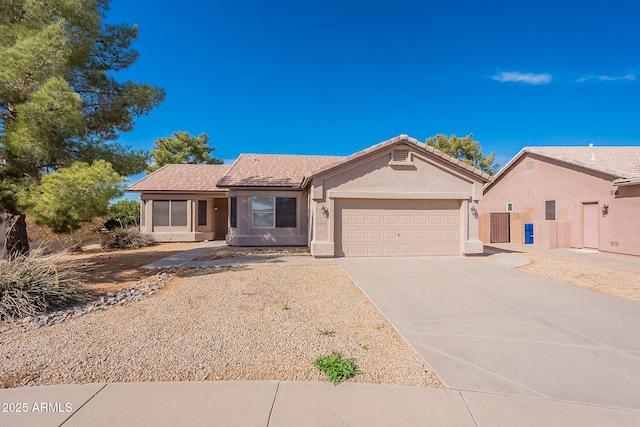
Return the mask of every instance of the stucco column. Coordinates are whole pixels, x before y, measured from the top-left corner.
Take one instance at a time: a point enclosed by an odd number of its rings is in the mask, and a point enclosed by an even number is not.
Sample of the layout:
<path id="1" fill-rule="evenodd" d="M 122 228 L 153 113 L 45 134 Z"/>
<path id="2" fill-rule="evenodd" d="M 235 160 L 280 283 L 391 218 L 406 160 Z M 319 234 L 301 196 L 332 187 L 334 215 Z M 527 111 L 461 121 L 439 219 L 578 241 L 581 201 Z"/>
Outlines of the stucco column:
<path id="1" fill-rule="evenodd" d="M 479 222 L 478 205 L 477 200 L 463 200 L 463 206 L 465 229 L 465 233 L 462 253 L 466 255 L 475 254 L 483 254 L 483 243 L 479 238 Z"/>

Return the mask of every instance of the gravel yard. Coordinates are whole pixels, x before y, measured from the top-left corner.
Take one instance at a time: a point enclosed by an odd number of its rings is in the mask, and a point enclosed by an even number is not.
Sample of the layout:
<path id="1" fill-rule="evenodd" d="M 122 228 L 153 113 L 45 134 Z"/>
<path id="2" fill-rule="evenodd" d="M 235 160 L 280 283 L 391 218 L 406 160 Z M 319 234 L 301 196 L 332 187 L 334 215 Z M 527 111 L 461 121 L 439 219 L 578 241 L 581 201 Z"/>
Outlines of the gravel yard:
<path id="1" fill-rule="evenodd" d="M 353 357 L 363 373 L 350 381 L 432 387 L 443 387 L 436 376 L 337 265 L 308 266 L 256 265 L 190 270 L 147 299 L 67 321 L 57 325 L 38 328 L 0 323 L 0 387 L 10 387 L 93 382 L 224 380 L 291 380 L 326 381 L 325 377 L 312 365 L 317 357 L 337 350 L 345 357 Z"/>
<path id="2" fill-rule="evenodd" d="M 516 269 L 525 273 L 547 278 L 556 281 L 636 302 L 640 302 L 640 257 L 608 253 L 585 253 L 554 250 L 539 250 L 535 248 L 528 248 L 522 245 L 492 244 L 492 246 L 503 250 L 514 251 L 528 259 L 530 264 Z"/>

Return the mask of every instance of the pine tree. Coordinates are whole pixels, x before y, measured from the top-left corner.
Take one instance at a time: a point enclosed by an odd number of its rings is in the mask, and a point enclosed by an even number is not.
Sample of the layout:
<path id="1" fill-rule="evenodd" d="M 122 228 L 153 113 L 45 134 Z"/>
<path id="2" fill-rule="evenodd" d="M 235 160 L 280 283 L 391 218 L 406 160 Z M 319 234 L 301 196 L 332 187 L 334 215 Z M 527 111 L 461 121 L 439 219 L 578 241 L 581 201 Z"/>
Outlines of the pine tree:
<path id="1" fill-rule="evenodd" d="M 116 180 L 105 164 L 93 162 L 100 159 L 108 162 L 113 173 L 128 175 L 141 172 L 146 166 L 148 153 L 117 144 L 118 135 L 133 128 L 135 117 L 146 114 L 164 99 L 164 90 L 147 84 L 115 81 L 113 74 L 132 65 L 138 56 L 130 45 L 137 36 L 137 26 L 111 25 L 103 23 L 110 0 L 0 0 L 0 139 L 0 209 L 6 213 L 7 231 L 6 248 L 11 256 L 28 253 L 25 213 L 32 213 L 41 222 L 61 231 L 77 228 L 88 216 L 106 209 L 105 197 L 121 191 L 121 179 Z M 92 188 L 97 188 L 107 183 L 113 186 L 114 192 L 105 191 L 100 199 L 104 206 L 96 210 L 83 205 L 99 201 L 81 197 L 54 198 L 58 189 L 52 183 L 65 184 L 70 175 Z M 58 205 L 64 200 L 67 206 L 46 207 L 41 200 L 53 200 Z M 95 174 L 96 169 L 106 173 L 108 179 Z M 44 180 L 56 171 L 60 173 Z"/>

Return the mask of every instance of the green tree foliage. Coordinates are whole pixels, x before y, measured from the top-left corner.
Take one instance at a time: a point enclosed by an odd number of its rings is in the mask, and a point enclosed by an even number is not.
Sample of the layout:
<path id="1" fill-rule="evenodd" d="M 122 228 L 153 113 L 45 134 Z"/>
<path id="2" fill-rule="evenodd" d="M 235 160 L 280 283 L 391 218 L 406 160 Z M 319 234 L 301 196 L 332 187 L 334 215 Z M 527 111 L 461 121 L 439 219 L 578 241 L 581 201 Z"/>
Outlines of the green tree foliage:
<path id="1" fill-rule="evenodd" d="M 462 138 L 457 138 L 454 134 L 449 137 L 445 135 L 439 134 L 426 140 L 426 144 L 439 150 L 446 154 L 461 160 L 491 175 L 495 174 L 501 165 L 495 164 L 495 151 L 486 156 L 484 155 L 481 147 L 478 141 L 473 140 L 473 135 L 470 134 Z"/>
<path id="2" fill-rule="evenodd" d="M 108 219 L 104 226 L 108 229 L 112 229 L 118 227 L 138 226 L 140 222 L 140 204 L 138 201 L 130 200 L 121 200 L 116 203 L 109 206 L 107 212 Z"/>
<path id="3" fill-rule="evenodd" d="M 157 139 L 154 143 L 154 147 L 150 154 L 153 159 L 153 163 L 146 169 L 148 174 L 168 164 L 222 164 L 223 160 L 210 156 L 215 148 L 207 146 L 209 138 L 204 132 L 196 137 L 190 135 L 189 132 L 174 132 L 171 137 L 165 137 Z"/>
<path id="4" fill-rule="evenodd" d="M 32 193 L 34 197 L 30 211 L 40 221 L 46 224 L 55 232 L 69 232 L 79 228 L 81 222 L 87 222 L 96 217 L 103 216 L 107 214 L 109 200 L 123 195 L 125 179 L 113 170 L 110 163 L 103 160 L 97 160 L 91 165 L 81 162 L 77 162 L 68 167 L 43 175 L 36 191 Z"/>
<path id="5" fill-rule="evenodd" d="M 53 192 L 53 186 L 39 181 L 50 174 L 81 162 L 86 164 L 84 169 L 78 166 L 70 172 L 78 176 L 85 174 L 81 180 L 84 186 L 89 186 L 85 179 L 95 179 L 93 186 L 98 189 L 107 182 L 113 183 L 120 192 L 120 181 L 109 175 L 107 180 L 91 172 L 93 167 L 105 171 L 106 166 L 93 161 L 101 159 L 111 164 L 113 173 L 129 175 L 144 171 L 149 154 L 117 144 L 118 135 L 133 128 L 135 118 L 148 112 L 163 100 L 165 91 L 154 86 L 127 81 L 119 82 L 114 79 L 114 73 L 132 65 L 139 54 L 130 46 L 137 36 L 137 27 L 103 23 L 110 0 L 0 0 L 0 210 L 8 213 L 7 248 L 11 254 L 28 252 L 28 238 L 24 224 L 24 213 L 33 213 L 38 220 L 59 230 L 72 229 L 89 214 L 106 210 L 106 188 L 99 197 L 102 206 L 79 207 L 76 201 L 65 210 L 56 199 L 55 207 L 46 208 L 38 198 Z M 65 182 L 66 174 L 53 175 L 52 181 Z M 80 198 L 88 203 L 97 203 L 98 199 Z"/>

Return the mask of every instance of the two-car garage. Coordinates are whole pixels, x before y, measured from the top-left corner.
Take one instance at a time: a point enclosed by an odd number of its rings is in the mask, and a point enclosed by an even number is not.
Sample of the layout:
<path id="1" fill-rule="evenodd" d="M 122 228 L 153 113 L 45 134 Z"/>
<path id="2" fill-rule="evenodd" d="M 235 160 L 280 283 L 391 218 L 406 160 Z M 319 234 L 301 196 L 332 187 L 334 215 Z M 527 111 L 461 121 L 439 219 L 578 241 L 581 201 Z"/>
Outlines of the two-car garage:
<path id="1" fill-rule="evenodd" d="M 460 255 L 460 200 L 411 200 L 335 199 L 335 232 L 336 256 L 396 256 L 419 255 Z"/>

